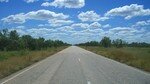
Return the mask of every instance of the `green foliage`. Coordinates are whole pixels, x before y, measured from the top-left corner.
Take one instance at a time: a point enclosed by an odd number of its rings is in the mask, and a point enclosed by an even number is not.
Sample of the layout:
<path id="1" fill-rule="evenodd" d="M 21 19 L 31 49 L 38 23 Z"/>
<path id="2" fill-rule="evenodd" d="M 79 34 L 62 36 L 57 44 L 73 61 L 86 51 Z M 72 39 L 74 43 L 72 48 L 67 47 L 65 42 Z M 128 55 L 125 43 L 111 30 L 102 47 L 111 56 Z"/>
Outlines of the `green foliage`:
<path id="1" fill-rule="evenodd" d="M 92 41 L 84 43 L 76 44 L 78 46 L 99 46 L 107 48 L 112 46 L 117 48 L 128 47 L 150 47 L 150 44 L 148 43 L 143 42 L 141 43 L 136 42 L 128 43 L 127 42 L 122 40 L 123 39 L 118 39 L 112 41 L 112 43 L 109 37 L 103 37 L 103 38 L 100 42 L 94 41 Z"/>
<path id="2" fill-rule="evenodd" d="M 10 32 L 6 29 L 4 29 L 0 31 L 0 50 L 3 51 L 8 51 L 23 50 L 29 50 L 27 49 L 32 50 L 39 50 L 44 49 L 50 47 L 57 47 L 66 45 L 70 45 L 68 44 L 58 40 L 52 41 L 54 40 L 45 40 L 45 39 L 40 37 L 38 38 L 33 38 L 32 36 L 28 35 L 24 35 L 20 37 L 16 30 L 10 31 Z"/>
<path id="3" fill-rule="evenodd" d="M 119 48 L 123 47 L 126 43 L 121 39 L 115 39 L 117 40 L 113 40 L 112 44 L 116 47 Z"/>
<path id="4" fill-rule="evenodd" d="M 100 41 L 102 42 L 100 42 L 102 46 L 108 48 L 106 47 L 111 47 L 111 41 L 109 37 L 105 37 Z"/>
<path id="5" fill-rule="evenodd" d="M 79 46 L 85 46 L 83 45 L 90 46 L 99 46 L 101 44 L 99 42 L 95 41 L 91 41 L 89 42 L 77 44 Z"/>
<path id="6" fill-rule="evenodd" d="M 136 42 L 133 42 L 127 46 L 132 47 L 150 47 L 150 44 L 144 42 L 140 43 Z"/>

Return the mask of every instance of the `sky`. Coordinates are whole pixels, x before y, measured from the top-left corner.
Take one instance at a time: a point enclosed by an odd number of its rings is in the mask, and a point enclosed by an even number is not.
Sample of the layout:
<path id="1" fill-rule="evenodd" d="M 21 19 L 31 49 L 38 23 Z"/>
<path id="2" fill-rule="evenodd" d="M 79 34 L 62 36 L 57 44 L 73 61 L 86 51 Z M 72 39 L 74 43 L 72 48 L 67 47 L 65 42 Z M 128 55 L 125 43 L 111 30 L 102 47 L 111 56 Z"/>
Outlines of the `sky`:
<path id="1" fill-rule="evenodd" d="M 17 32 L 21 35 L 30 35 L 36 38 L 40 37 L 44 37 L 46 39 L 50 39 L 54 40 L 58 39 L 71 44 L 81 43 L 89 41 L 100 41 L 104 36 L 108 36 L 109 37 L 113 40 L 118 39 L 122 39 L 128 42 L 145 42 L 150 43 L 150 0 L 0 0 L 0 30 L 7 28 L 9 31 L 13 30 L 17 30 Z"/>

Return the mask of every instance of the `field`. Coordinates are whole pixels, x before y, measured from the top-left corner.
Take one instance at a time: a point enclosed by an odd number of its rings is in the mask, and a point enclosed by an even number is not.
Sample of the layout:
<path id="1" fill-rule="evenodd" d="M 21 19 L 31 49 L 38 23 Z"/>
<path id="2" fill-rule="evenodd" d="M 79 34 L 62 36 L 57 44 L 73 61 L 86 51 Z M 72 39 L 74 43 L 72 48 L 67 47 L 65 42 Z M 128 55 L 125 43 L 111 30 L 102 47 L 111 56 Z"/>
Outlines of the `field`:
<path id="1" fill-rule="evenodd" d="M 117 48 L 111 47 L 113 48 L 106 48 L 95 46 L 97 47 L 93 46 L 89 46 L 85 47 L 86 46 L 79 46 L 81 47 L 88 50 L 101 55 L 106 57 L 109 58 L 113 59 L 126 64 L 140 69 L 145 71 L 150 72 L 150 48 L 145 48 L 131 47 Z"/>
<path id="2" fill-rule="evenodd" d="M 0 79 L 9 75 L 28 66 L 45 58 L 61 50 L 62 50 L 68 46 L 63 46 L 61 47 L 54 48 L 54 47 L 44 50 L 34 51 L 23 50 L 19 51 L 0 51 Z"/>

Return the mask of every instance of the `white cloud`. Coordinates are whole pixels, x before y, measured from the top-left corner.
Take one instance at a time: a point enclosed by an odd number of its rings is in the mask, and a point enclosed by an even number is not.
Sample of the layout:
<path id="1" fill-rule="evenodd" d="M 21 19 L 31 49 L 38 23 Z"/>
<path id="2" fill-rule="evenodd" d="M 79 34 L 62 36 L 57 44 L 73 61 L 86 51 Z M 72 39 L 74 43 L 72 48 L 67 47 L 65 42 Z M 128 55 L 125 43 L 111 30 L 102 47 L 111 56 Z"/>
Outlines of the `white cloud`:
<path id="1" fill-rule="evenodd" d="M 124 40 L 128 42 L 139 42 L 144 41 L 144 39 L 148 37 L 142 37 L 146 32 L 145 30 L 132 28 L 133 27 L 114 27 L 116 28 L 112 28 L 107 31 L 105 31 L 105 36 L 109 36 L 111 39 L 115 39 L 119 38 Z M 145 42 L 149 42 L 147 41 L 145 41 Z"/>
<path id="2" fill-rule="evenodd" d="M 75 29 L 76 28 L 81 28 L 85 29 L 92 28 L 101 28 L 102 25 L 101 24 L 97 22 L 94 22 L 90 24 L 86 23 L 75 23 L 70 26 L 71 27 Z"/>
<path id="3" fill-rule="evenodd" d="M 112 35 L 118 37 L 119 36 L 123 36 L 125 38 L 129 36 L 135 36 L 144 32 L 143 30 L 139 30 L 129 27 L 114 27 L 116 28 L 109 29 L 108 33 L 109 32 L 110 35 L 111 33 L 110 37 Z"/>
<path id="4" fill-rule="evenodd" d="M 42 28 L 30 28 L 32 29 L 27 29 L 27 32 L 31 34 L 38 34 L 36 35 L 46 34 L 54 32 L 56 32 L 56 30 L 54 29 Z M 42 32 L 42 33 L 41 34 L 41 32 Z"/>
<path id="5" fill-rule="evenodd" d="M 39 10 L 37 11 L 32 11 L 25 14 L 26 13 L 15 14 L 17 15 L 11 15 L 2 19 L 1 20 L 6 23 L 20 23 L 21 24 L 26 22 L 26 20 L 32 20 L 30 19 L 35 20 L 46 20 L 50 23 L 53 24 L 57 23 L 59 26 L 60 24 L 63 25 L 63 20 L 64 22 L 64 23 L 69 24 L 67 23 L 72 23 L 72 21 L 68 20 L 66 20 L 70 17 L 67 15 L 62 14 L 64 13 L 57 13 L 47 10 Z"/>
<path id="6" fill-rule="evenodd" d="M 90 24 L 89 27 L 92 28 L 100 28 L 102 25 L 101 24 L 97 22 L 94 22 Z"/>
<path id="7" fill-rule="evenodd" d="M 100 21 L 104 21 L 110 18 L 106 17 L 99 17 L 101 16 L 96 13 L 97 12 L 91 11 L 87 11 L 85 12 L 81 12 L 78 16 L 79 19 L 84 22 L 89 21 L 89 22 Z"/>
<path id="8" fill-rule="evenodd" d="M 15 28 L 20 29 L 24 29 L 26 27 L 24 26 L 18 26 Z"/>
<path id="9" fill-rule="evenodd" d="M 149 16 L 150 14 L 150 9 L 144 9 L 143 5 L 133 4 L 129 5 L 127 5 L 125 6 L 112 9 L 105 14 L 105 16 L 122 16 L 126 18 L 124 19 L 131 19 L 132 17 L 139 16 Z"/>
<path id="10" fill-rule="evenodd" d="M 146 20 L 148 21 L 139 21 L 135 23 L 137 24 L 133 25 L 133 27 L 137 27 L 146 26 L 150 26 L 150 20 Z"/>
<path id="11" fill-rule="evenodd" d="M 108 31 L 110 31 L 114 33 L 122 32 L 127 33 L 125 32 L 129 32 L 134 29 L 130 28 L 131 27 L 115 27 L 117 28 L 113 28 Z"/>
<path id="12" fill-rule="evenodd" d="M 32 11 L 26 14 L 25 15 L 27 19 L 32 19 L 39 20 L 43 20 L 56 19 L 66 19 L 70 16 L 66 15 L 62 14 L 64 13 L 57 13 L 47 10 L 40 10 L 36 11 Z"/>
<path id="13" fill-rule="evenodd" d="M 67 25 L 73 23 L 75 21 L 69 20 L 64 20 L 52 19 L 53 20 L 49 20 L 50 26 L 56 27 L 64 25 Z"/>
<path id="14" fill-rule="evenodd" d="M 42 27 L 47 25 L 46 24 L 39 24 L 38 27 Z"/>
<path id="15" fill-rule="evenodd" d="M 89 11 L 85 12 L 81 12 L 78 16 L 79 19 L 84 22 L 87 21 L 91 21 L 91 22 L 95 21 L 99 21 L 100 19 L 100 15 L 99 15 L 93 11 Z"/>
<path id="16" fill-rule="evenodd" d="M 75 23 L 70 26 L 73 28 L 88 28 L 89 26 L 89 24 L 85 23 Z"/>
<path id="17" fill-rule="evenodd" d="M 73 30 L 75 29 L 70 26 L 64 26 L 56 29 L 63 32 L 66 32 L 71 33 L 76 32 Z"/>
<path id="18" fill-rule="evenodd" d="M 39 0 L 23 0 L 28 3 L 32 3 L 37 1 Z"/>
<path id="19" fill-rule="evenodd" d="M 112 26 L 108 24 L 105 25 L 103 25 L 103 28 L 110 28 Z"/>
<path id="20" fill-rule="evenodd" d="M 12 23 L 20 23 L 20 24 L 25 22 L 26 18 L 24 13 L 19 13 L 21 14 L 11 15 L 5 18 L 1 19 L 3 22 L 11 24 Z"/>
<path id="21" fill-rule="evenodd" d="M 9 0 L 0 0 L 0 2 L 9 2 Z"/>
<path id="22" fill-rule="evenodd" d="M 42 6 L 47 6 L 45 7 L 50 6 L 58 7 L 62 8 L 60 7 L 71 8 L 80 8 L 84 6 L 85 4 L 85 0 L 55 0 L 52 2 L 46 2 L 42 3 L 41 7 Z"/>
<path id="23" fill-rule="evenodd" d="M 51 27 L 49 26 L 54 27 L 58 27 L 68 25 L 74 23 L 74 21 L 70 20 L 64 20 L 54 19 L 50 19 L 52 20 L 48 20 L 48 24 L 39 24 L 38 27 Z"/>
<path id="24" fill-rule="evenodd" d="M 103 16 L 105 17 L 100 17 L 100 21 L 104 21 L 109 19 L 109 17 Z"/>

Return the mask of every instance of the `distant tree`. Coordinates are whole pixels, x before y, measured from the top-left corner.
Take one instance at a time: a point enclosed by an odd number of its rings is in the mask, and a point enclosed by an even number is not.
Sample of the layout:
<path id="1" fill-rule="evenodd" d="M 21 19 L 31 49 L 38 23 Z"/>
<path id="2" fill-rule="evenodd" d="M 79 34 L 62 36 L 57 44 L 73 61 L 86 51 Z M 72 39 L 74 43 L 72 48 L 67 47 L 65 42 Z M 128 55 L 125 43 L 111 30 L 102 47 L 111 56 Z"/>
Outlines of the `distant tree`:
<path id="1" fill-rule="evenodd" d="M 19 35 L 16 30 L 12 30 L 14 31 L 10 31 L 9 36 L 10 39 L 14 40 L 18 40 L 19 39 Z"/>
<path id="2" fill-rule="evenodd" d="M 9 44 L 7 46 L 7 50 L 19 50 L 20 46 L 19 37 L 19 35 L 16 30 L 12 30 L 14 31 L 10 31 L 9 36 Z"/>
<path id="3" fill-rule="evenodd" d="M 54 46 L 54 41 L 49 39 L 50 40 L 46 40 L 45 43 L 44 47 L 45 45 L 46 49 L 47 47 L 51 47 Z"/>
<path id="4" fill-rule="evenodd" d="M 45 39 L 41 37 L 40 36 L 37 40 L 36 38 L 36 49 L 40 50 L 40 49 L 44 48 L 45 44 Z"/>
<path id="5" fill-rule="evenodd" d="M 9 32 L 8 29 L 2 29 L 4 30 L 0 30 L 0 51 L 4 51 L 5 50 L 9 51 L 11 50 L 16 51 L 14 50 L 19 50 L 23 49 L 22 50 L 26 49 L 33 50 L 39 50 L 50 47 L 56 47 L 56 48 L 60 46 L 61 46 L 70 45 L 68 44 L 63 42 L 63 41 L 58 40 L 52 41 L 54 40 L 45 40 L 45 39 L 41 37 L 37 38 L 33 38 L 32 36 L 28 35 L 24 35 L 20 37 L 16 30 L 13 30 Z"/>
<path id="6" fill-rule="evenodd" d="M 141 42 L 143 43 L 133 42 L 127 45 L 130 47 L 150 47 L 150 44 L 149 43 Z"/>
<path id="7" fill-rule="evenodd" d="M 106 37 L 102 38 L 101 42 L 100 42 L 102 46 L 108 48 L 106 47 L 111 47 L 111 41 L 109 37 Z"/>
<path id="8" fill-rule="evenodd" d="M 124 43 L 122 39 L 115 39 L 117 40 L 113 40 L 112 44 L 116 47 L 119 48 L 123 47 Z"/>
<path id="9" fill-rule="evenodd" d="M 32 39 L 32 36 L 28 35 L 24 35 L 20 38 L 23 40 L 23 44 L 25 48 L 26 49 L 35 50 L 36 48 L 36 41 L 33 37 Z"/>
<path id="10" fill-rule="evenodd" d="M 7 46 L 9 43 L 10 42 L 8 36 L 9 33 L 7 29 L 4 29 L 0 31 L 0 50 L 7 50 Z"/>

